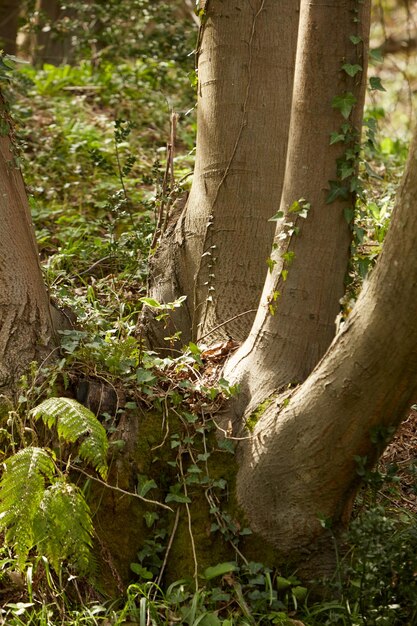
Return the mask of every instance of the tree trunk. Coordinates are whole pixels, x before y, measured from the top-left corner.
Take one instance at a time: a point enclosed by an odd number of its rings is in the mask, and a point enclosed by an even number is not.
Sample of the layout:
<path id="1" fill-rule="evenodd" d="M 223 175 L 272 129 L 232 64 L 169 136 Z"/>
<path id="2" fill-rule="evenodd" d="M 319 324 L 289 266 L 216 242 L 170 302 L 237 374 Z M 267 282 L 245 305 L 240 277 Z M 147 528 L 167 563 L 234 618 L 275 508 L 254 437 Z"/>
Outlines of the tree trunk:
<path id="1" fill-rule="evenodd" d="M 186 306 L 173 313 L 171 331 L 181 330 L 183 343 L 201 338 L 211 332 L 210 339 L 232 336 L 242 341 L 250 330 L 265 278 L 266 264 L 273 238 L 273 224 L 267 221 L 276 211 L 281 194 L 285 164 L 299 11 L 297 0 L 258 0 L 254 2 L 229 2 L 225 0 L 209 0 L 201 29 L 198 60 L 198 120 L 197 153 L 193 185 L 187 205 L 174 230 L 163 237 L 153 261 L 151 296 L 160 301 L 170 302 L 183 295 L 187 296 Z M 167 332 L 151 322 L 148 330 L 152 344 L 160 347 Z"/>
<path id="2" fill-rule="evenodd" d="M 70 62 L 72 53 L 71 46 L 71 39 L 68 33 L 63 32 L 64 18 L 70 18 L 74 11 L 61 9 L 61 4 L 60 0 L 38 0 L 37 5 L 37 9 L 40 15 L 40 20 L 39 29 L 34 36 L 32 46 L 33 50 L 32 54 L 33 62 L 39 65 L 46 63 L 54 65 L 58 65 Z M 61 21 L 61 27 L 57 28 L 58 21 Z"/>
<path id="3" fill-rule="evenodd" d="M 16 53 L 16 44 L 18 24 L 18 20 L 20 8 L 20 1 L 16 0 L 0 0 L 0 48 L 2 48 L 6 54 L 15 55 Z"/>
<path id="4" fill-rule="evenodd" d="M 10 135 L 12 127 L 3 102 L 1 100 L 0 173 L 0 211 L 1 217 L 0 242 L 0 388 L 8 388 L 13 386 L 30 362 L 39 358 L 45 358 L 49 353 L 53 336 L 53 328 L 48 295 L 43 283 L 38 257 L 37 247 L 23 180 L 14 155 Z"/>
<path id="5" fill-rule="evenodd" d="M 316 0 L 302 2 L 287 164 L 281 207 L 282 218 L 278 220 L 270 266 L 255 322 L 248 338 L 226 367 L 225 376 L 230 382 L 240 382 L 241 391 L 238 410 L 242 410 L 248 402 L 250 411 L 283 386 L 301 382 L 306 378 L 328 347 L 335 333 L 335 319 L 340 310 L 340 299 L 343 295 L 350 253 L 351 229 L 350 220 L 353 214 L 354 196 L 365 90 L 368 42 L 370 22 L 370 0 L 360 4 L 355 0 L 333 0 L 324 4 Z M 355 104 L 342 115 L 340 109 L 334 107 L 335 97 L 347 98 L 345 94 L 352 94 Z M 329 203 L 329 186 L 340 186 L 337 197 Z M 330 146 L 331 133 L 345 137 Z M 348 72 L 356 71 L 352 78 Z"/>
<path id="6" fill-rule="evenodd" d="M 302 549 L 316 547 L 323 532 L 319 517 L 331 520 L 335 532 L 348 521 L 354 496 L 359 483 L 357 458 L 369 469 L 382 452 L 389 438 L 404 416 L 417 391 L 417 321 L 415 296 L 417 285 L 417 252 L 415 244 L 417 233 L 417 134 L 411 149 L 407 168 L 398 197 L 391 226 L 376 268 L 364 288 L 349 319 L 335 339 L 326 355 L 305 383 L 297 390 L 287 406 L 281 409 L 275 401 L 267 408 L 255 427 L 250 439 L 241 443 L 238 482 L 238 498 L 254 530 L 274 545 L 282 558 L 299 553 Z"/>

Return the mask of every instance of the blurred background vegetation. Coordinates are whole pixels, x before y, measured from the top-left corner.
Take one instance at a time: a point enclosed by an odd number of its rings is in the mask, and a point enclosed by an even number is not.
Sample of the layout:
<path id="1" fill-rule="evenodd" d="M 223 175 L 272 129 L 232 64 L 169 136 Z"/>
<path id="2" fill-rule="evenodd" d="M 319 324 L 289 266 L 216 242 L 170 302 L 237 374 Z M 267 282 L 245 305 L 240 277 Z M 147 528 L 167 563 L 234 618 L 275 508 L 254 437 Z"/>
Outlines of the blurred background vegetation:
<path id="1" fill-rule="evenodd" d="M 0 0 L 1 86 L 13 116 L 20 160 L 29 196 L 45 279 L 54 302 L 77 319 L 78 329 L 63 335 L 62 360 L 52 369 L 35 370 L 23 380 L 16 413 L 22 415 L 59 387 L 77 379 L 104 380 L 122 393 L 127 408 L 142 399 L 146 406 L 158 405 L 168 380 L 158 381 L 162 369 L 171 367 L 150 353 L 138 379 L 138 345 L 134 333 L 146 290 L 148 259 L 159 214 L 190 189 L 195 147 L 195 50 L 199 21 L 194 0 L 110 0 L 104 1 L 24 0 Z M 296 624 L 297 619 L 309 624 L 417 624 L 417 596 L 415 592 L 417 513 L 415 470 L 416 418 L 413 412 L 385 455 L 379 470 L 366 477 L 368 487 L 358 499 L 356 520 L 348 539 L 353 558 L 341 566 L 339 579 L 328 583 L 339 599 L 322 603 L 306 602 L 306 592 L 295 576 L 281 577 L 258 564 L 249 564 L 234 574 L 236 582 L 192 592 L 182 580 L 162 593 L 142 579 L 131 587 L 126 596 L 108 604 L 89 587 L 71 587 L 38 560 L 27 569 L 25 579 L 16 574 L 14 555 L 4 546 L 0 561 L 0 592 L 5 600 L 0 611 L 0 622 L 13 626 L 27 624 L 164 624 L 183 623 L 198 626 L 245 624 Z M 361 185 L 356 209 L 351 264 L 342 316 L 348 315 L 362 283 L 379 254 L 388 225 L 415 121 L 415 93 L 417 89 L 417 2 L 410 0 L 378 0 L 374 2 L 369 76 L 376 78 L 368 94 L 360 170 Z M 9 434 L 2 454 L 5 459 L 16 444 Z"/>

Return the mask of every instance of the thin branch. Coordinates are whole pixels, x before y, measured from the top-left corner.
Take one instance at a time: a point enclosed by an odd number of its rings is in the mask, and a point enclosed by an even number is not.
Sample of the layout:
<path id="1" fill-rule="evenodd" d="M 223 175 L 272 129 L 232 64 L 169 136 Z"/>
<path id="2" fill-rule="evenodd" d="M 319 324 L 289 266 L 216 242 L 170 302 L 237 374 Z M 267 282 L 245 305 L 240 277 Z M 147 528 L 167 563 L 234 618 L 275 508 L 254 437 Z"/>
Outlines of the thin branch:
<path id="1" fill-rule="evenodd" d="M 234 320 L 250 313 L 253 313 L 257 311 L 257 309 L 251 309 L 238 314 L 219 324 L 214 327 L 209 331 L 201 337 L 200 336 L 199 341 L 201 341 L 218 329 Z"/>
<path id="2" fill-rule="evenodd" d="M 175 511 L 169 506 L 157 501 L 148 499 L 136 493 L 127 491 L 117 486 L 111 485 L 100 479 L 91 475 L 80 468 L 71 464 L 70 465 L 71 469 L 79 472 L 84 475 L 88 478 L 94 481 L 99 483 L 105 487 L 131 497 L 137 498 L 144 502 L 163 508 L 171 512 Z"/>
<path id="3" fill-rule="evenodd" d="M 172 545 L 176 532 L 178 526 L 180 509 L 179 506 L 176 511 L 176 515 L 173 528 L 171 534 L 167 547 L 165 554 L 164 560 L 161 567 L 158 577 L 156 581 L 156 585 L 159 586 L 161 582 L 168 558 Z"/>

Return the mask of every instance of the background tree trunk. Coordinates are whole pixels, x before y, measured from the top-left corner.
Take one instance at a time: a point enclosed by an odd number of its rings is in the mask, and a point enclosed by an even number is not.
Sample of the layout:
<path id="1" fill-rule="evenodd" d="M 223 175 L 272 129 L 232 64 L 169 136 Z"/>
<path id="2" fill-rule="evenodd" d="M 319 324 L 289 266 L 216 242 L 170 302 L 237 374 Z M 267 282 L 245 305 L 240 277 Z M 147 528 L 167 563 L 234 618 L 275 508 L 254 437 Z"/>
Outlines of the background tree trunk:
<path id="1" fill-rule="evenodd" d="M 31 361 L 45 357 L 49 352 L 53 337 L 53 330 L 48 296 L 43 283 L 38 257 L 37 247 L 25 189 L 21 173 L 16 163 L 10 138 L 11 126 L 3 101 L 1 101 L 0 172 L 0 216 L 1 220 L 0 241 L 0 388 L 11 387 Z"/>
<path id="2" fill-rule="evenodd" d="M 391 226 L 376 268 L 364 288 L 349 319 L 333 342 L 328 352 L 308 379 L 295 393 L 286 408 L 279 407 L 276 400 L 269 406 L 257 423 L 250 439 L 240 443 L 238 497 L 253 529 L 274 545 L 282 558 L 299 555 L 303 550 L 318 547 L 323 530 L 319 517 L 330 520 L 335 533 L 348 522 L 354 497 L 359 483 L 358 464 L 370 468 L 382 452 L 389 438 L 404 416 L 417 391 L 417 320 L 415 295 L 417 287 L 417 252 L 415 244 L 417 233 L 417 135 L 411 149 L 407 168 L 397 200 Z"/>
<path id="3" fill-rule="evenodd" d="M 16 44 L 20 6 L 20 0 L 0 0 L 0 46 L 6 54 L 16 55 Z"/>
<path id="4" fill-rule="evenodd" d="M 61 4 L 60 0 L 38 0 L 37 5 L 37 9 L 40 14 L 40 19 L 39 30 L 33 35 L 32 50 L 32 54 L 33 62 L 39 65 L 46 63 L 56 65 L 71 62 L 71 39 L 70 35 L 63 32 L 63 21 L 59 29 L 56 27 L 57 23 L 65 18 L 72 18 L 73 11 L 61 9 Z"/>
<path id="5" fill-rule="evenodd" d="M 186 307 L 172 316 L 174 330 L 181 330 L 183 342 L 202 337 L 220 324 L 225 324 L 210 336 L 210 340 L 231 335 L 242 341 L 250 329 L 265 279 L 266 263 L 273 237 L 273 224 L 267 220 L 276 212 L 282 189 L 286 155 L 299 10 L 297 0 L 258 0 L 252 3 L 211 0 L 203 18 L 198 57 L 198 120 L 197 153 L 193 184 L 186 208 L 179 220 L 174 232 L 164 237 L 153 261 L 151 295 L 159 301 L 170 302 L 182 295 L 187 295 Z M 152 343 L 156 346 L 162 345 L 167 332 L 152 323 L 149 331 Z"/>
<path id="6" fill-rule="evenodd" d="M 227 365 L 225 376 L 230 382 L 240 382 L 239 411 L 249 403 L 249 412 L 284 385 L 299 383 L 306 378 L 328 347 L 335 333 L 335 319 L 340 310 L 340 299 L 343 295 L 350 254 L 351 228 L 347 215 L 353 215 L 355 181 L 365 92 L 367 56 L 370 21 L 370 0 L 360 3 L 355 0 L 333 0 L 324 4 L 316 0 L 302 1 L 287 164 L 281 205 L 282 219 L 278 220 L 270 271 L 267 277 L 256 319 L 249 337 Z M 332 105 L 336 96 L 345 98 L 350 93 L 356 104 L 344 115 Z M 343 187 L 343 196 L 328 202 L 330 180 Z M 345 135 L 345 140 L 330 145 L 330 133 Z M 350 77 L 351 68 L 356 68 L 354 77 Z M 300 198 L 305 200 L 294 206 Z"/>

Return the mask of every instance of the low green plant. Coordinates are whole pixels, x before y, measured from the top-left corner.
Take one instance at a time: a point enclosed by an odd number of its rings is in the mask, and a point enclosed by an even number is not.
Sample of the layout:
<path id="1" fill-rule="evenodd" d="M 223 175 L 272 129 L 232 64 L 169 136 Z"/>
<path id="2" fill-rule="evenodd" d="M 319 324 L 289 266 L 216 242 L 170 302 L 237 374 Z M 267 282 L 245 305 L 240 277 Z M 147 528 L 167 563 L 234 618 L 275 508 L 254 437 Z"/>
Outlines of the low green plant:
<path id="1" fill-rule="evenodd" d="M 4 469 L 0 484 L 0 529 L 4 531 L 7 544 L 13 547 L 19 568 L 24 569 L 31 551 L 46 556 L 57 572 L 61 565 L 65 561 L 82 573 L 86 573 L 92 566 L 91 549 L 93 530 L 90 511 L 81 489 L 70 481 L 68 470 L 71 463 L 69 459 L 59 458 L 53 450 L 36 446 L 28 446 L 19 450 L 4 462 Z M 91 411 L 70 398 L 49 398 L 31 411 L 34 420 L 42 419 L 46 427 L 55 429 L 59 447 L 77 442 L 79 459 L 91 464 L 104 479 L 107 474 L 107 455 L 108 443 L 105 430 Z"/>

